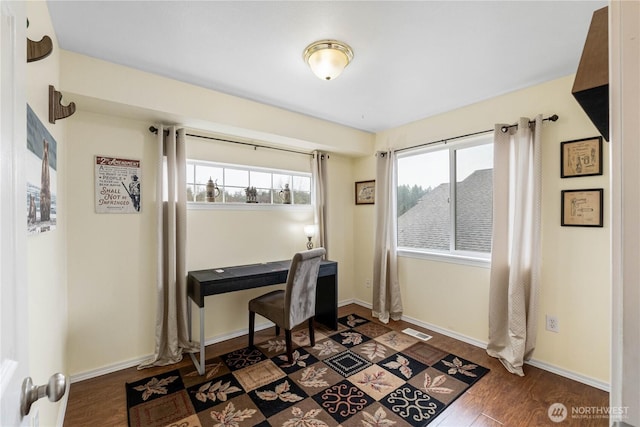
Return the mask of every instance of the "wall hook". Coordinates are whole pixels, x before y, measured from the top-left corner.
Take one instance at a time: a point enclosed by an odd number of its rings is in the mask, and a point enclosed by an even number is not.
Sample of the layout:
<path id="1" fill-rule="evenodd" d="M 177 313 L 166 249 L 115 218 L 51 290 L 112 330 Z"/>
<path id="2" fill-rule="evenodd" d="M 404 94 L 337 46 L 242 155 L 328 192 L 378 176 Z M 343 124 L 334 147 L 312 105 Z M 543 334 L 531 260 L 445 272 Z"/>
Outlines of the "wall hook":
<path id="1" fill-rule="evenodd" d="M 52 41 L 50 37 L 45 35 L 39 42 L 35 42 L 27 38 L 27 62 L 33 62 L 44 58 L 50 55 L 52 51 L 53 47 Z M 29 26 L 29 21 L 27 18 L 27 29 Z"/>
<path id="2" fill-rule="evenodd" d="M 76 107 L 74 102 L 72 102 L 67 106 L 63 106 L 61 103 L 62 96 L 61 92 L 55 90 L 54 86 L 49 85 L 49 122 L 55 125 L 55 121 L 61 119 L 68 117 L 75 113 Z"/>
<path id="3" fill-rule="evenodd" d="M 50 37 L 45 35 L 40 41 L 34 41 L 27 38 L 27 62 L 33 62 L 47 57 L 52 53 L 53 45 L 52 41 Z"/>

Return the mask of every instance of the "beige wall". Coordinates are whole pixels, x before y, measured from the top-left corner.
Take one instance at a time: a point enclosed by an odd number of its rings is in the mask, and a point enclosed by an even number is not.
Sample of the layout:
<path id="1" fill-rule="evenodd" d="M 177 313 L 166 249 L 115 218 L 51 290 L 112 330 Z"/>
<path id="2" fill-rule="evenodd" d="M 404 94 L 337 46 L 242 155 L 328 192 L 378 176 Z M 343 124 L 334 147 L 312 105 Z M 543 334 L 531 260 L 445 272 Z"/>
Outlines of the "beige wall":
<path id="1" fill-rule="evenodd" d="M 235 137 L 266 142 L 270 145 L 310 150 L 317 149 L 350 155 L 362 155 L 370 152 L 373 138 L 371 134 L 304 115 L 273 107 L 163 77 L 66 51 L 62 51 L 61 71 L 62 87 L 84 109 L 128 117 L 138 117 L 147 120 L 181 124 L 187 127 L 231 135 Z"/>
<path id="2" fill-rule="evenodd" d="M 87 112 L 80 110 L 69 120 L 67 136 L 68 155 L 67 183 L 69 194 L 66 213 L 70 226 L 68 232 L 69 328 L 67 348 L 70 374 L 99 369 L 150 354 L 154 349 L 155 289 L 156 270 L 155 265 L 156 232 L 155 209 L 155 194 L 153 187 L 157 174 L 153 167 L 156 154 L 155 138 L 147 129 L 149 125 L 142 122 Z M 96 214 L 94 202 L 94 155 L 116 156 L 141 160 L 142 197 L 140 214 Z"/>
<path id="3" fill-rule="evenodd" d="M 399 148 L 491 128 L 494 123 L 515 123 L 520 116 L 533 117 L 537 114 L 558 114 L 560 118 L 556 123 L 544 123 L 542 136 L 543 166 L 542 196 L 543 200 L 543 260 L 538 321 L 538 343 L 533 358 L 540 362 L 607 384 L 609 380 L 610 290 L 609 194 L 608 143 L 604 143 L 604 176 L 560 179 L 560 142 L 598 135 L 596 130 L 570 94 L 574 77 L 570 76 L 501 96 L 457 110 L 376 134 L 376 149 Z M 405 309 L 405 315 L 481 342 L 487 342 L 489 269 L 402 257 L 399 261 L 399 273 Z M 579 188 L 604 188 L 604 228 L 560 227 L 560 190 Z M 371 253 L 357 258 L 354 292 L 358 298 L 370 303 L 372 293 L 363 284 L 372 274 Z M 373 209 L 355 209 L 356 239 L 363 248 L 372 246 L 370 226 L 373 222 Z M 369 156 L 355 160 L 354 174 L 356 180 L 373 178 L 373 157 Z M 560 333 L 545 331 L 545 314 L 558 316 Z"/>
<path id="4" fill-rule="evenodd" d="M 48 122 L 48 88 L 49 84 L 59 87 L 59 69 L 60 53 L 50 20 L 45 2 L 27 2 L 27 14 L 30 24 L 27 30 L 27 35 L 31 40 L 38 41 L 45 35 L 52 37 L 54 46 L 52 54 L 45 59 L 27 64 L 27 102 L 57 142 L 57 229 L 46 233 L 28 236 L 27 241 L 27 264 L 29 328 L 29 357 L 30 375 L 36 384 L 46 384 L 50 376 L 57 372 L 67 373 L 66 347 L 67 333 L 67 255 L 66 250 L 68 222 L 65 216 L 65 205 L 68 195 L 64 184 L 67 170 L 65 121 L 60 121 L 53 125 Z M 55 425 L 64 402 L 52 403 L 45 399 L 41 399 L 31 408 L 31 414 L 39 412 L 40 425 L 47 426 Z"/>
<path id="5" fill-rule="evenodd" d="M 157 149 L 156 136 L 146 130 L 151 123 L 79 110 L 70 124 L 67 137 L 70 166 L 67 173 L 69 186 L 68 219 L 70 223 L 68 248 L 69 264 L 69 372 L 74 375 L 96 372 L 118 364 L 127 365 L 152 353 L 156 304 L 156 254 L 155 183 L 158 175 L 153 168 Z M 304 225 L 314 222 L 312 208 L 254 206 L 231 209 L 225 206 L 208 210 L 189 209 L 187 220 L 187 269 L 193 270 L 290 258 L 295 251 L 305 250 Z M 330 258 L 339 261 L 339 299 L 352 299 L 352 235 L 351 186 L 351 163 L 350 159 L 339 155 L 329 155 L 329 190 L 332 195 L 328 202 L 329 240 L 336 243 L 329 247 Z M 93 161 L 95 154 L 142 160 L 142 207 L 140 215 L 95 214 L 94 202 Z M 187 156 L 192 159 L 243 164 L 306 172 L 310 172 L 310 156 L 260 149 L 256 150 L 231 144 L 187 138 Z M 210 297 L 206 301 L 206 340 L 214 339 L 245 331 L 248 323 L 246 304 L 249 299 L 266 291 L 262 289 Z"/>
<path id="6" fill-rule="evenodd" d="M 60 365 L 76 377 L 132 363 L 153 352 L 153 327 L 155 316 L 155 230 L 153 185 L 158 176 L 152 167 L 156 153 L 155 137 L 146 130 L 153 122 L 178 123 L 209 131 L 230 133 L 278 145 L 329 151 L 328 245 L 330 258 L 339 262 L 339 299 L 371 302 L 371 290 L 364 285 L 372 275 L 373 206 L 354 206 L 353 181 L 374 179 L 374 136 L 362 132 L 68 52 L 59 53 L 38 64 L 29 64 L 30 79 L 29 100 L 40 117 L 46 118 L 46 99 L 42 89 L 59 78 L 66 102 L 77 101 L 79 112 L 51 128 L 60 145 L 60 223 L 57 232 L 29 240 L 30 310 L 43 313 L 52 300 L 68 312 L 68 320 L 52 321 L 46 334 L 35 334 L 31 346 L 45 351 L 43 343 L 58 342 L 45 350 L 53 355 L 51 364 L 41 367 L 47 378 Z M 609 287 L 609 226 L 599 229 L 565 228 L 559 226 L 560 189 L 603 187 L 608 206 L 608 169 L 602 177 L 559 179 L 559 142 L 595 135 L 596 131 L 570 95 L 571 76 L 383 132 L 375 136 L 375 148 L 401 147 L 488 128 L 496 122 L 514 122 L 520 115 L 559 114 L 560 122 L 543 125 L 543 271 L 536 360 L 606 383 L 609 377 Z M 188 269 L 285 258 L 305 245 L 301 229 L 313 216 L 305 210 L 213 210 L 189 210 Z M 407 258 L 400 258 L 400 274 L 406 316 L 481 341 L 487 341 L 488 269 Z M 130 215 L 96 215 L 93 203 L 93 156 L 100 154 L 142 159 L 143 196 L 142 213 Z M 189 140 L 189 157 L 296 170 L 310 170 L 307 157 Z M 246 300 L 259 291 L 244 292 L 207 298 L 206 337 L 211 340 L 246 329 Z M 544 330 L 544 313 L 558 316 L 561 333 L 553 334 Z M 29 7 L 41 9 L 49 26 L 45 8 L 39 2 Z M 30 10 L 31 32 L 39 27 Z M 37 314 L 32 322 L 43 322 L 45 315 Z M 605 225 L 610 218 L 605 209 Z"/>
<path id="7" fill-rule="evenodd" d="M 293 147 L 299 150 L 323 149 L 329 151 L 327 216 L 329 257 L 339 263 L 339 300 L 353 299 L 353 185 L 351 152 L 372 149 L 373 135 L 243 100 L 107 63 L 95 60 L 66 52 L 61 65 L 65 95 L 77 103 L 79 112 L 68 122 L 69 190 L 68 214 L 70 223 L 68 248 L 69 264 L 69 372 L 77 378 L 94 375 L 117 366 L 131 365 L 152 353 L 156 305 L 155 220 L 155 183 L 158 177 L 153 167 L 157 153 L 156 136 L 147 131 L 149 126 L 159 122 L 198 125 L 197 130 L 217 130 L 233 128 L 242 136 L 260 136 L 263 143 Z M 305 249 L 303 226 L 313 222 L 313 209 L 257 206 L 232 209 L 226 208 L 188 210 L 187 269 L 192 270 L 290 258 L 294 252 Z M 130 215 L 97 215 L 94 208 L 93 159 L 95 155 L 111 155 L 142 160 L 142 213 Z M 310 172 L 310 156 L 242 146 L 188 137 L 187 156 L 193 159 Z M 206 341 L 241 333 L 247 329 L 246 301 L 266 290 L 252 290 L 206 298 Z M 177 115 L 175 111 L 194 115 L 195 119 Z M 312 141 L 300 140 L 313 134 Z M 162 86 L 161 96 L 155 90 Z M 128 82 L 124 91 L 122 81 Z"/>

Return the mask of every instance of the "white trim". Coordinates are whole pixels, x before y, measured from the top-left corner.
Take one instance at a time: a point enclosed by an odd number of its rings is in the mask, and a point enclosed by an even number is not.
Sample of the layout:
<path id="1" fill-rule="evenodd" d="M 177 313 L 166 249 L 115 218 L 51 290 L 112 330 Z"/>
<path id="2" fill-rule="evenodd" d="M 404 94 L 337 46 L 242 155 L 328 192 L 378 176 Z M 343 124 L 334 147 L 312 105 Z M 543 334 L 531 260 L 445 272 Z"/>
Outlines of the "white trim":
<path id="1" fill-rule="evenodd" d="M 610 391 L 610 385 L 605 382 L 574 372 L 534 359 L 525 363 L 529 365 L 608 392 Z M 100 376 L 136 366 L 152 357 L 152 355 L 148 355 L 143 357 L 132 359 L 70 376 L 70 384 Z M 412 324 L 483 349 L 487 346 L 486 342 L 446 329 L 430 323 L 424 322 L 409 316 L 403 315 L 400 319 Z M 216 336 L 205 341 L 206 346 L 242 336 L 248 334 L 248 328 L 229 333 Z M 338 302 L 339 307 L 345 306 L 351 304 L 356 304 L 366 308 L 371 309 L 372 305 L 365 301 L 355 298 L 350 299 L 345 299 Z M 274 323 L 268 322 L 257 326 L 255 331 L 260 331 L 272 327 Z M 59 414 L 59 419 L 58 426 L 61 426 L 60 419 L 61 412 L 63 421 L 67 403 L 66 399 L 63 404 L 64 408 Z M 65 398 L 69 395 L 67 391 Z"/>
<path id="2" fill-rule="evenodd" d="M 259 203 L 245 203 L 199 202 L 187 202 L 187 210 L 210 210 L 215 211 L 219 210 L 254 211 L 271 211 L 304 212 L 313 212 L 313 205 L 309 204 L 301 204 L 297 205 L 293 204 L 281 204 Z"/>
<path id="3" fill-rule="evenodd" d="M 456 332 L 445 328 L 440 327 L 436 325 L 418 320 L 409 316 L 403 315 L 401 319 L 417 326 L 425 328 L 429 330 L 455 339 L 477 347 L 485 349 L 488 343 Z"/>
<path id="4" fill-rule="evenodd" d="M 364 307 L 370 309 L 372 309 L 372 304 L 362 300 L 356 298 L 349 301 L 348 303 L 352 303 L 363 306 Z M 342 305 L 347 305 L 347 303 L 346 303 Z"/>
<path id="5" fill-rule="evenodd" d="M 18 366 L 18 361 L 10 359 L 0 360 L 0 396 L 4 395 L 6 389 L 9 384 L 9 380 L 12 378 L 15 371 Z"/>
<path id="6" fill-rule="evenodd" d="M 300 171 L 265 167 L 230 163 L 203 160 L 188 158 L 187 160 L 187 164 L 192 164 L 197 165 L 231 169 L 261 172 L 284 175 L 300 176 L 312 178 L 312 173 L 309 171 Z M 309 152 L 308 156 L 312 155 Z"/>
<path id="7" fill-rule="evenodd" d="M 490 268 L 491 262 L 489 258 L 473 257 L 475 256 L 446 253 L 442 253 L 426 252 L 422 250 L 413 250 L 406 248 L 402 248 L 397 251 L 399 257 L 429 260 L 431 261 L 452 263 L 455 264 L 472 266 L 482 268 Z"/>
<path id="8" fill-rule="evenodd" d="M 524 363 L 529 365 L 564 377 L 607 392 L 610 392 L 610 384 L 551 364 L 536 359 L 532 359 Z M 409 323 L 466 343 L 484 349 L 487 347 L 487 342 L 482 341 L 438 326 L 430 323 L 424 322 L 409 316 L 403 315 L 401 319 Z M 372 308 L 371 304 L 354 298 L 353 303 L 360 305 L 367 308 Z"/>
<path id="9" fill-rule="evenodd" d="M 143 362 L 153 357 L 152 353 L 148 355 L 104 366 L 100 368 L 94 369 L 69 376 L 69 383 L 71 384 L 126 369 L 140 365 Z M 248 334 L 248 328 L 235 331 L 228 334 L 222 334 L 205 340 L 205 346 L 217 343 Z M 366 305 L 363 301 L 352 299 L 348 299 L 337 302 L 339 307 L 354 303 L 361 305 Z M 255 330 L 259 331 L 270 328 L 274 325 L 272 322 L 268 322 L 256 326 Z"/>
<path id="10" fill-rule="evenodd" d="M 65 418 L 69 395 L 70 389 L 70 384 L 71 383 L 67 384 L 66 390 L 60 402 L 56 424 L 57 427 L 63 427 L 64 423 L 64 418 Z"/>
<path id="11" fill-rule="evenodd" d="M 356 299 L 347 299 L 338 302 L 338 307 L 347 306 L 345 305 L 354 304 L 363 305 L 366 303 L 362 302 L 361 304 L 361 301 Z M 368 307 L 371 308 L 371 306 Z"/>
<path id="12" fill-rule="evenodd" d="M 148 355 L 109 365 L 96 369 L 75 374 L 69 376 L 70 384 L 97 377 L 103 375 L 113 373 L 125 369 L 137 366 L 143 362 L 153 357 L 153 354 Z M 205 340 L 205 346 L 221 342 L 248 334 L 248 328 L 244 328 L 227 334 L 222 334 Z M 274 325 L 271 321 L 260 325 L 256 325 L 255 331 L 260 331 L 268 328 Z"/>
<path id="13" fill-rule="evenodd" d="M 610 384 L 600 380 L 595 379 L 591 377 L 576 373 L 554 365 L 536 359 L 532 359 L 524 363 L 531 366 L 553 373 L 578 382 L 597 388 L 606 392 L 610 392 Z"/>

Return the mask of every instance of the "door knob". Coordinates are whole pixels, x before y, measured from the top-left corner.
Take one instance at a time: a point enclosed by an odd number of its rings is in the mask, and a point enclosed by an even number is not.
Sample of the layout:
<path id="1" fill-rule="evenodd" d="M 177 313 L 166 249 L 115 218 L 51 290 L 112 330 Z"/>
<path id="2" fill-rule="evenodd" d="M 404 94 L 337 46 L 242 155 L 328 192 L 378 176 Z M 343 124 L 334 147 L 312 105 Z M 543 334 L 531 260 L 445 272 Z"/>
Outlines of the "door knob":
<path id="1" fill-rule="evenodd" d="M 20 411 L 21 409 L 21 416 L 23 417 L 29 414 L 31 406 L 34 402 L 46 395 L 51 402 L 56 402 L 61 399 L 65 392 L 66 388 L 66 378 L 62 373 L 53 374 L 46 385 L 36 386 L 33 383 L 31 377 L 26 377 L 22 385 Z"/>

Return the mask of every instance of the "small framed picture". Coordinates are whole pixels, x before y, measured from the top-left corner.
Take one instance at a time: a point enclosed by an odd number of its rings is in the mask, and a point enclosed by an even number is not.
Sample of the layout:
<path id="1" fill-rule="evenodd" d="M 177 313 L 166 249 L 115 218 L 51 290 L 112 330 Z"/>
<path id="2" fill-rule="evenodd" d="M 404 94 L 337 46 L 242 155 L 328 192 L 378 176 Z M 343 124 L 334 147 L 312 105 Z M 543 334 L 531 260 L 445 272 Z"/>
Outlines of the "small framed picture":
<path id="1" fill-rule="evenodd" d="M 562 209 L 561 216 L 561 226 L 568 226 L 593 227 L 603 227 L 603 189 L 586 189 L 582 190 L 563 190 L 561 198 Z"/>
<path id="2" fill-rule="evenodd" d="M 569 141 L 561 142 L 561 178 L 567 178 L 599 175 L 603 175 L 603 163 L 602 159 L 603 147 L 603 138 L 600 136 Z"/>
<path id="3" fill-rule="evenodd" d="M 368 181 L 361 181 L 355 183 L 355 201 L 356 205 L 365 204 L 375 204 L 375 180 L 370 180 Z"/>

